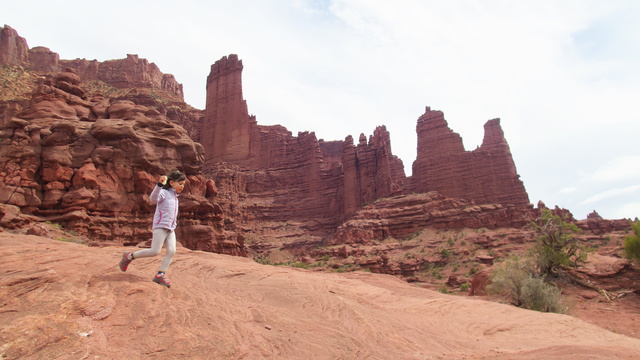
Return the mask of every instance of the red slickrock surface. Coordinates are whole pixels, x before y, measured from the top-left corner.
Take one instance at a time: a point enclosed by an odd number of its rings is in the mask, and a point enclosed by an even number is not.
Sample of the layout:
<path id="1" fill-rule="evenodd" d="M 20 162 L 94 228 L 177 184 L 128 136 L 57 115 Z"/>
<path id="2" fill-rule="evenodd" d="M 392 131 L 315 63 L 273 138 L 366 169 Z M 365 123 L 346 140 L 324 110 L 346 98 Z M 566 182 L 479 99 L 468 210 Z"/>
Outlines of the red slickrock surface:
<path id="1" fill-rule="evenodd" d="M 408 284 L 392 276 L 359 272 L 337 274 L 261 265 L 246 259 L 179 248 L 170 269 L 171 289 L 150 282 L 160 258 L 136 259 L 124 274 L 116 267 L 124 248 L 95 248 L 40 237 L 0 232 L 0 255 L 4 262 L 0 270 L 0 356 L 10 359 L 99 358 L 278 359 L 566 359 L 635 359 L 640 357 L 640 341 L 568 315 L 541 313 L 472 297 L 447 295 Z M 630 325 L 637 316 L 619 317 L 622 301 L 611 305 L 603 314 Z M 597 311 L 585 307 L 585 315 L 599 315 Z M 615 330 L 620 322 L 610 324 Z"/>

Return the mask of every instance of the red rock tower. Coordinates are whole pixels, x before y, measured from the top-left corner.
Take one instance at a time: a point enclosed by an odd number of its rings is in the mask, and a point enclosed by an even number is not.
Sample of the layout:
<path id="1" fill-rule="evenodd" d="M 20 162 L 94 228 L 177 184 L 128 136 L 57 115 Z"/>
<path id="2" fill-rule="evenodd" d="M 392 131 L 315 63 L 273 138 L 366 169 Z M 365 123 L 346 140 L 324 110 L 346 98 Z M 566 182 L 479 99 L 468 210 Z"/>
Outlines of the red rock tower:
<path id="1" fill-rule="evenodd" d="M 243 66 L 237 55 L 233 54 L 224 57 L 214 63 L 207 79 L 207 93 L 205 114 L 200 141 L 205 149 L 205 162 L 230 162 L 250 167 L 252 155 L 252 139 L 254 146 L 259 139 L 252 138 L 252 130 L 257 130 L 255 117 L 249 116 L 246 102 L 243 98 L 241 77 Z"/>
<path id="2" fill-rule="evenodd" d="M 461 137 L 450 129 L 441 111 L 433 111 L 427 106 L 425 113 L 418 119 L 417 126 L 418 143 L 417 156 L 412 168 L 411 191 L 420 192 L 437 191 L 448 197 L 470 199 L 480 204 L 495 203 L 505 205 L 529 206 L 528 194 L 518 174 L 498 119 L 489 120 L 484 126 L 485 132 L 482 145 L 473 151 L 465 151 Z"/>
<path id="3" fill-rule="evenodd" d="M 4 28 L 0 28 L 0 65 L 22 65 L 28 63 L 28 51 L 29 49 L 26 40 L 18 35 L 17 31 L 5 24 Z"/>

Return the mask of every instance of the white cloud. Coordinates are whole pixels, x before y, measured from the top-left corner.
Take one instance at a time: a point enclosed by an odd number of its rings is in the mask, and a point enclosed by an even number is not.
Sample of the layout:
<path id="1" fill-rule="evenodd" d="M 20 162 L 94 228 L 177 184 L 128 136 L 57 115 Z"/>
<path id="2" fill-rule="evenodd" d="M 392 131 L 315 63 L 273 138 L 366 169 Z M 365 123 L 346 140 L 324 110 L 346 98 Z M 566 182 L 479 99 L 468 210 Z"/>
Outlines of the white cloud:
<path id="1" fill-rule="evenodd" d="M 610 189 L 589 197 L 581 202 L 581 204 L 586 204 L 595 203 L 599 201 L 609 199 L 613 197 L 619 197 L 623 196 L 627 197 L 631 195 L 640 195 L 640 185 L 636 185 L 627 187 L 624 188 Z M 640 197 L 640 196 L 636 197 L 636 198 Z"/>
<path id="2" fill-rule="evenodd" d="M 600 168 L 596 170 L 592 177 L 593 181 L 604 182 L 609 182 L 623 180 L 629 180 L 633 179 L 640 184 L 640 155 L 625 155 L 623 156 L 617 157 L 606 163 Z"/>
<path id="3" fill-rule="evenodd" d="M 569 194 L 574 192 L 578 189 L 575 187 L 565 187 L 567 188 L 560 189 L 560 193 L 567 194 Z"/>
<path id="4" fill-rule="evenodd" d="M 640 202 L 636 201 L 637 202 L 630 202 L 614 208 L 612 211 L 611 219 L 617 219 L 628 218 L 632 220 L 637 219 L 635 218 L 640 218 Z"/>

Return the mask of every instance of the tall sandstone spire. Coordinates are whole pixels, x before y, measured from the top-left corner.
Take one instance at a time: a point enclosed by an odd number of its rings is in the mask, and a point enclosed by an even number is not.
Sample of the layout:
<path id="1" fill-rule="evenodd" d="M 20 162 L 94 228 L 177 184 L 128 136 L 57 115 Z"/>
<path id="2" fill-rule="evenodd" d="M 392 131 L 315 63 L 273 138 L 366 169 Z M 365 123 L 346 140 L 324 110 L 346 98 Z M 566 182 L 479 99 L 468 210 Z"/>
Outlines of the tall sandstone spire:
<path id="1" fill-rule="evenodd" d="M 359 143 L 354 145 L 352 136 L 347 136 L 346 141 L 325 141 L 316 137 L 314 132 L 301 132 L 295 137 L 285 127 L 258 125 L 254 116 L 250 116 L 242 92 L 241 76 L 243 65 L 236 55 L 229 55 L 222 58 L 212 65 L 210 74 L 207 80 L 207 98 L 204 121 L 200 140 L 205 150 L 205 160 L 209 168 L 215 168 L 217 163 L 225 162 L 241 166 L 252 174 L 245 187 L 250 196 L 258 196 L 263 199 L 271 197 L 270 206 L 257 208 L 253 213 L 258 218 L 270 219 L 305 218 L 320 219 L 321 223 L 334 226 L 364 205 L 377 199 L 401 192 L 405 176 L 401 160 L 392 154 L 388 132 L 384 126 L 378 127 L 368 142 L 364 134 L 360 135 Z"/>
<path id="2" fill-rule="evenodd" d="M 26 40 L 18 35 L 17 31 L 7 25 L 0 29 L 0 66 L 9 65 L 22 65 L 28 63 L 29 49 Z"/>
<path id="3" fill-rule="evenodd" d="M 465 151 L 461 137 L 450 129 L 441 111 L 433 111 L 427 106 L 425 113 L 418 120 L 416 129 L 418 137 L 417 157 L 412 168 L 411 191 L 420 192 L 437 191 L 448 197 L 470 199 L 480 204 L 496 203 L 504 205 L 529 206 L 528 194 L 518 174 L 498 119 L 489 120 L 484 126 L 485 132 L 482 145 L 473 151 Z"/>
<path id="4" fill-rule="evenodd" d="M 212 65 L 207 80 L 207 92 L 204 122 L 201 134 L 201 142 L 205 149 L 205 161 L 217 162 L 222 161 L 234 163 L 251 167 L 253 165 L 251 153 L 252 141 L 252 130 L 256 128 L 256 118 L 249 116 L 246 102 L 243 98 L 241 77 L 243 68 L 242 62 L 237 55 L 233 54 L 224 57 Z M 253 143 L 257 140 L 254 136 Z"/>

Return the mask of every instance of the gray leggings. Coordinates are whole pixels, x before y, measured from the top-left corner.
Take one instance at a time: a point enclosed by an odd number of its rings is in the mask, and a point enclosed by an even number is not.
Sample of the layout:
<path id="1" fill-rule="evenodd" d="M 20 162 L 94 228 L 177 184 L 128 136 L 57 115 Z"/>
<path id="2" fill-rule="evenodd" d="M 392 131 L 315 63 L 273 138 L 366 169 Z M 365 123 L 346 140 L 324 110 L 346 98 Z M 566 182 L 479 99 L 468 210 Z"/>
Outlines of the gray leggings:
<path id="1" fill-rule="evenodd" d="M 175 231 L 171 231 L 163 228 L 153 229 L 153 236 L 151 246 L 151 248 L 137 251 L 133 254 L 134 258 L 154 257 L 160 253 L 162 247 L 166 242 L 166 253 L 161 263 L 160 271 L 167 271 L 168 268 L 176 251 L 176 240 Z"/>

